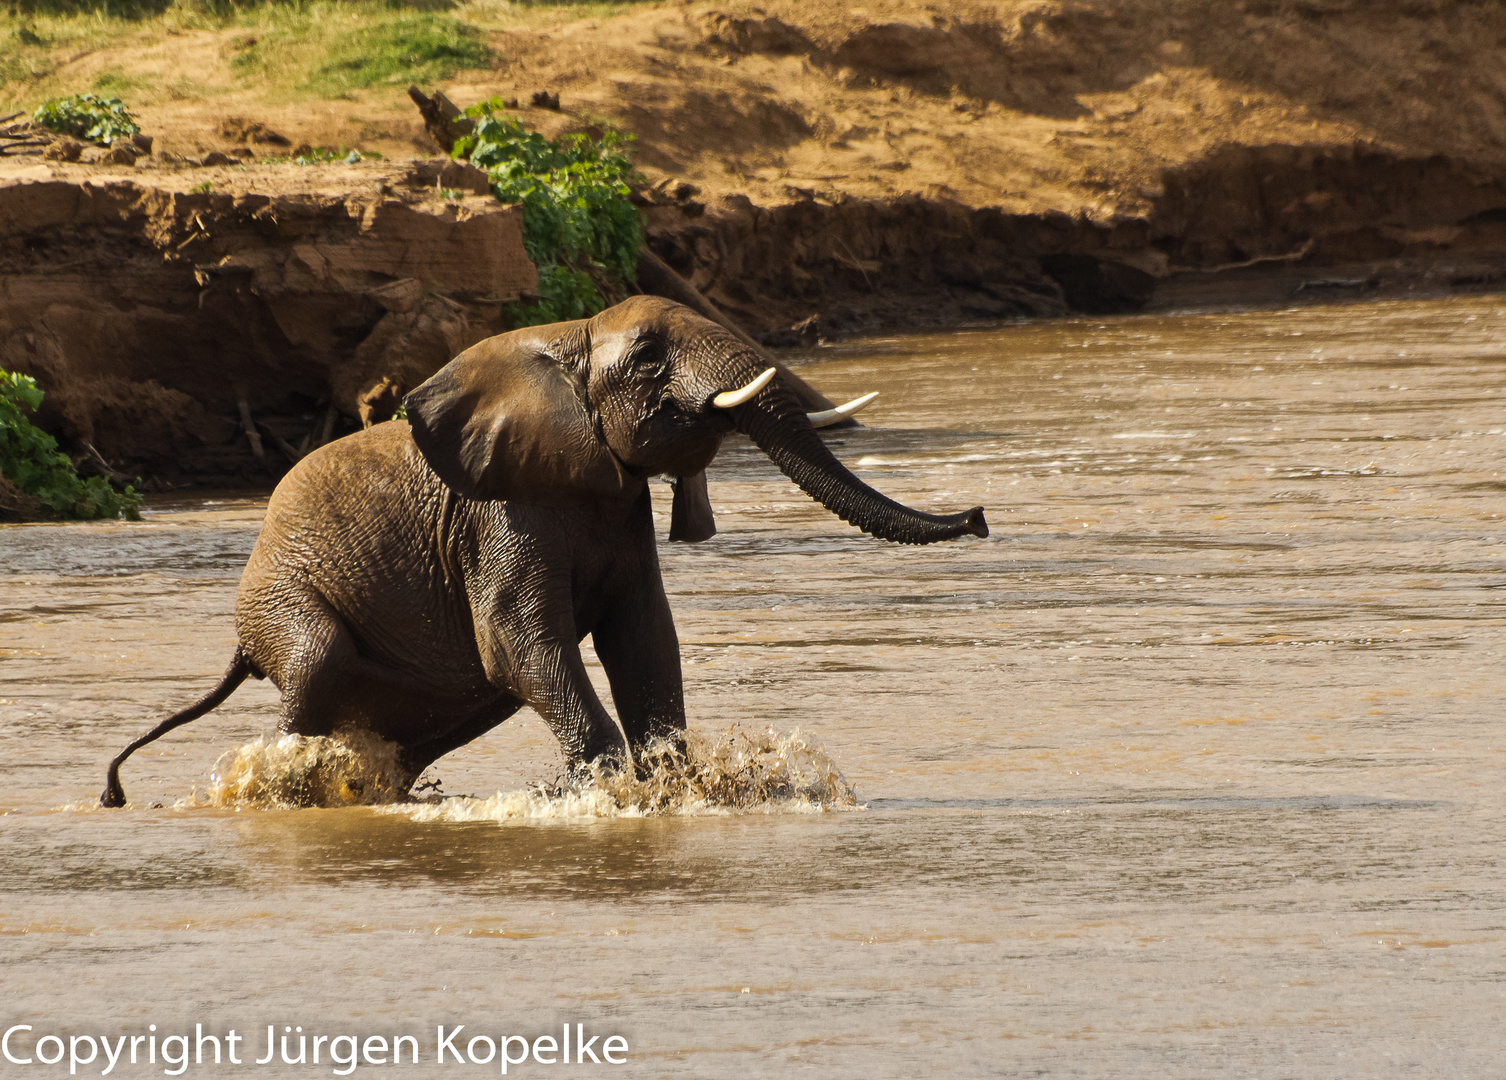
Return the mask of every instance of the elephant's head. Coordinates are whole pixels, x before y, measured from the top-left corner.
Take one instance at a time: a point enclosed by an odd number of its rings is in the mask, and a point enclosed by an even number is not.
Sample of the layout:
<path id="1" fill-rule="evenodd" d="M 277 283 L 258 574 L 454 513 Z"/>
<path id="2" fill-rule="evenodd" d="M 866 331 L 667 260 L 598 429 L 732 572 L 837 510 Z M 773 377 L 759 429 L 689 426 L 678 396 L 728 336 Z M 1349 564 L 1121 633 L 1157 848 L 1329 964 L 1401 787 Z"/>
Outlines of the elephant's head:
<path id="1" fill-rule="evenodd" d="M 742 430 L 803 490 L 839 516 L 876 537 L 904 543 L 925 544 L 966 534 L 989 535 L 981 506 L 957 515 L 935 516 L 911 510 L 872 490 L 831 456 L 802 407 L 757 354 L 718 325 L 671 301 L 640 295 L 586 320 L 523 329 L 492 338 L 466 351 L 404 399 L 416 444 L 436 473 L 454 490 L 477 499 L 508 499 L 557 504 L 594 498 L 635 498 L 648 478 L 666 473 L 676 480 L 670 539 L 701 540 L 715 532 L 703 474 L 727 433 Z"/>

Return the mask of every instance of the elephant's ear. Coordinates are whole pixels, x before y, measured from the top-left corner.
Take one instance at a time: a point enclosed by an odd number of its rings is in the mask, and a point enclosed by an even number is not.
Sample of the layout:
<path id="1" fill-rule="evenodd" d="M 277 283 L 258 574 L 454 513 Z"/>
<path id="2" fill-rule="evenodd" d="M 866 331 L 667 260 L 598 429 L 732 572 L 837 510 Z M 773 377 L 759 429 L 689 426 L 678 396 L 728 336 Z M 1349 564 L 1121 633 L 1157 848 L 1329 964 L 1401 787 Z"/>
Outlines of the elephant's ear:
<path id="1" fill-rule="evenodd" d="M 415 442 L 429 465 L 447 485 L 466 497 L 559 505 L 603 497 L 628 497 L 642 488 L 642 481 L 630 476 L 598 435 L 578 379 L 549 355 L 549 345 L 558 338 L 558 327 L 549 340 L 529 330 L 494 337 L 465 351 L 403 399 Z"/>
<path id="2" fill-rule="evenodd" d="M 703 541 L 716 534 L 716 526 L 708 495 L 706 475 L 703 470 L 693 475 L 674 479 L 672 483 L 674 492 L 671 515 L 671 525 L 668 539 L 672 541 L 697 542 Z"/>

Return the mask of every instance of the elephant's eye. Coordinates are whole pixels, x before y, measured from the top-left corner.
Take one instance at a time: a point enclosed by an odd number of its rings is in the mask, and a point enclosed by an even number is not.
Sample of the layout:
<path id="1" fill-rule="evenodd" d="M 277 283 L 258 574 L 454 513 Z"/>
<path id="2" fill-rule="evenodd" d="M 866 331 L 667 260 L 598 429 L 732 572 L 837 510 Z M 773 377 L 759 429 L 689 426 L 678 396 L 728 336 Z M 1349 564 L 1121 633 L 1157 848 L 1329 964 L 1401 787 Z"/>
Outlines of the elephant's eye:
<path id="1" fill-rule="evenodd" d="M 636 369 L 657 372 L 662 371 L 666 364 L 667 358 L 664 341 L 656 337 L 646 337 L 637 341 L 632 347 L 629 353 L 629 361 Z"/>

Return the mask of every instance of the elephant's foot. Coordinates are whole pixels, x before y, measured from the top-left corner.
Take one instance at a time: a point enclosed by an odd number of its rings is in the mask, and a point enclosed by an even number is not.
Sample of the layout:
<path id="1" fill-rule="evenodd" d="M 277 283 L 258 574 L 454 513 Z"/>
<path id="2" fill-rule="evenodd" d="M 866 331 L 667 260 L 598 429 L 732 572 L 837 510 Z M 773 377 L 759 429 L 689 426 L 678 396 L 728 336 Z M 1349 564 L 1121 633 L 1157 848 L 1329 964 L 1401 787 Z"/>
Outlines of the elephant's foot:
<path id="1" fill-rule="evenodd" d="M 593 785 L 602 779 L 614 777 L 629 772 L 630 763 L 622 748 L 618 747 L 589 759 L 573 758 L 567 761 L 565 770 L 556 786 L 561 790 L 578 790 Z"/>
<path id="2" fill-rule="evenodd" d="M 679 773 L 683 770 L 689 755 L 689 747 L 685 731 L 681 728 L 661 732 L 633 746 L 633 764 L 635 777 L 639 782 L 647 781 L 656 773 L 670 772 Z"/>

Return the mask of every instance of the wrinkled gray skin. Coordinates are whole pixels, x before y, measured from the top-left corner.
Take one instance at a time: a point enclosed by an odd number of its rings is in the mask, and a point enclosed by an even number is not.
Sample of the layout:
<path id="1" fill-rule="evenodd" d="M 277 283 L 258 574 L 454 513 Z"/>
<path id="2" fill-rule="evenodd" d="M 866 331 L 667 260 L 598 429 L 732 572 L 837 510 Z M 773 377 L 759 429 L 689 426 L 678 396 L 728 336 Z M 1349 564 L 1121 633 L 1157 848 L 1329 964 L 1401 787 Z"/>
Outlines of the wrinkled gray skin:
<path id="1" fill-rule="evenodd" d="M 677 478 L 670 539 L 701 540 L 715 532 L 703 472 L 731 430 L 745 431 L 799 486 L 845 520 L 880 538 L 917 545 L 987 531 L 981 508 L 942 518 L 906 509 L 868 488 L 833 458 L 778 378 L 743 405 L 718 409 L 714 396 L 749 384 L 767 365 L 716 324 L 664 299 L 637 296 L 588 320 L 526 329 L 490 339 L 466 351 L 405 399 L 410 422 L 383 423 L 310 454 L 278 486 L 241 582 L 237 607 L 238 651 L 221 684 L 202 701 L 158 726 L 112 761 L 102 803 L 124 805 L 118 766 L 134 748 L 216 707 L 247 675 L 270 678 L 282 692 L 281 732 L 313 736 L 344 728 L 366 729 L 398 744 L 411 782 L 431 761 L 483 734 L 528 703 L 546 720 L 574 768 L 603 756 L 622 760 L 655 735 L 673 735 L 685 726 L 678 641 L 660 576 L 647 481 L 660 473 Z M 589 633 L 607 675 L 622 734 L 591 687 L 577 644 Z"/>

